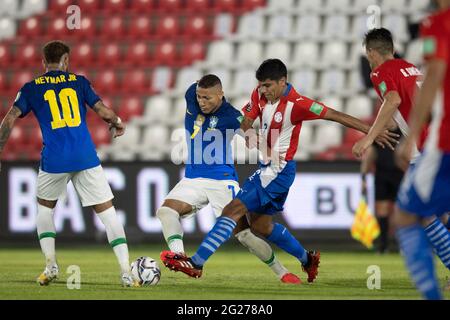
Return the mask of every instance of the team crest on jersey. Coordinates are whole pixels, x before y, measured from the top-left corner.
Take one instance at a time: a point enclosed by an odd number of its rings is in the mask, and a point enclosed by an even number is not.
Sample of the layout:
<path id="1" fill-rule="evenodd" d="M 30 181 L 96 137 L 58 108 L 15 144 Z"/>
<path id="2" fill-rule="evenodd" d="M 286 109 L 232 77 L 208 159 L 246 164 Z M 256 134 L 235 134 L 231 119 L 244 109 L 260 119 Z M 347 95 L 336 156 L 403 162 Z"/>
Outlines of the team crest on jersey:
<path id="1" fill-rule="evenodd" d="M 217 125 L 219 120 L 217 116 L 212 116 L 211 118 L 210 116 L 209 130 L 213 130 L 215 129 Z"/>
<path id="2" fill-rule="evenodd" d="M 196 119 L 195 122 L 195 126 L 202 127 L 203 124 L 205 120 L 205 116 L 204 116 L 200 114 L 198 114 Z"/>
<path id="3" fill-rule="evenodd" d="M 275 122 L 280 123 L 283 119 L 282 113 L 279 111 L 275 113 L 274 118 Z"/>

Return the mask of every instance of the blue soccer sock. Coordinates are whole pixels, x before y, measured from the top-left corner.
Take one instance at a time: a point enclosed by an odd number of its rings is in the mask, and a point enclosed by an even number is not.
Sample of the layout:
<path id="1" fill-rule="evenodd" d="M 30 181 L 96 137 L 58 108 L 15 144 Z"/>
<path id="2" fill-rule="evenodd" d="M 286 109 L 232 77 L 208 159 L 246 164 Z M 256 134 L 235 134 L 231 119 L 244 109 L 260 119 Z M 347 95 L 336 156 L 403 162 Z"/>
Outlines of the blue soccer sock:
<path id="1" fill-rule="evenodd" d="M 303 265 L 307 264 L 308 260 L 307 253 L 306 251 L 295 237 L 293 237 L 291 233 L 282 225 L 278 223 L 274 223 L 273 229 L 271 234 L 266 238 L 275 244 L 286 252 L 292 255 L 298 259 Z"/>
<path id="2" fill-rule="evenodd" d="M 236 222 L 230 218 L 226 217 L 219 217 L 214 226 L 206 236 L 195 254 L 191 258 L 193 263 L 198 266 L 203 266 L 210 256 L 215 253 L 216 250 L 231 237 L 233 230 L 236 226 Z"/>
<path id="3" fill-rule="evenodd" d="M 442 298 L 434 268 L 432 251 L 423 227 L 417 224 L 416 225 L 399 228 L 397 231 L 397 235 L 399 242 L 407 267 L 414 282 L 417 288 L 426 299 L 438 300 Z"/>
<path id="4" fill-rule="evenodd" d="M 436 253 L 447 268 L 450 269 L 450 233 L 442 223 L 438 217 L 432 223 L 425 228 L 425 232 Z"/>

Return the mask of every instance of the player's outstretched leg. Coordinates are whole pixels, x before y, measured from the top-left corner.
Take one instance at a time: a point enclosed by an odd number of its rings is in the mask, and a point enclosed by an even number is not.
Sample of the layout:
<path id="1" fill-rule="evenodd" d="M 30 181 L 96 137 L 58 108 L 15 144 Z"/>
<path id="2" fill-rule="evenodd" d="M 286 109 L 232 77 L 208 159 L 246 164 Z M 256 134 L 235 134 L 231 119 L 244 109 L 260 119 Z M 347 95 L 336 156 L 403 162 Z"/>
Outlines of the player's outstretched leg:
<path id="1" fill-rule="evenodd" d="M 411 276 L 417 288 L 422 294 L 424 298 L 434 300 L 442 298 L 434 268 L 432 251 L 426 234 L 423 227 L 417 222 L 411 222 L 412 215 L 404 212 L 397 208 L 395 215 L 395 219 L 397 227 L 397 235 L 400 247 Z"/>
<path id="2" fill-rule="evenodd" d="M 136 286 L 136 284 L 131 277 L 128 248 L 125 234 L 123 226 L 118 218 L 114 207 L 113 207 L 111 202 L 94 206 L 94 209 L 97 213 L 97 215 L 105 227 L 108 240 L 115 254 L 121 270 L 120 278 L 122 285 L 127 287 Z M 108 209 L 101 210 L 106 207 Z"/>
<path id="3" fill-rule="evenodd" d="M 53 219 L 53 209 L 47 206 L 42 205 L 38 202 L 38 213 L 36 219 L 37 229 L 40 245 L 46 261 L 46 265 L 45 270 L 41 273 L 37 279 L 37 282 L 41 285 L 46 285 L 58 278 L 59 269 L 56 261 L 55 244 L 56 231 Z M 48 205 L 54 207 L 56 205 L 56 201 L 54 201 Z M 47 202 L 44 200 L 38 200 L 42 202 Z"/>
<path id="4" fill-rule="evenodd" d="M 450 270 L 450 233 L 442 222 L 439 218 L 434 218 L 427 226 L 425 229 L 426 234 L 436 253 L 439 257 L 443 264 Z"/>
<path id="5" fill-rule="evenodd" d="M 301 282 L 300 278 L 294 274 L 289 272 L 281 263 L 276 257 L 272 249 L 268 243 L 260 238 L 253 234 L 249 228 L 247 228 L 237 233 L 235 236 L 240 242 L 242 244 L 249 249 L 250 252 L 255 255 L 263 262 L 271 268 L 271 269 L 278 277 L 283 283 L 300 284 Z"/>
<path id="6" fill-rule="evenodd" d="M 170 251 L 178 253 L 184 253 L 183 234 L 183 229 L 180 220 L 180 215 L 177 211 L 170 207 L 164 205 L 157 210 L 156 214 L 159 219 L 160 220 L 164 237 L 169 247 Z"/>
<path id="7" fill-rule="evenodd" d="M 274 223 L 272 231 L 266 238 L 268 240 L 272 242 L 282 249 L 286 252 L 294 256 L 301 262 L 303 271 L 305 271 L 308 275 L 308 282 L 313 282 L 316 278 L 318 274 L 318 269 L 320 261 L 320 252 L 312 251 L 306 251 L 297 239 L 288 231 L 286 227 L 278 223 Z"/>

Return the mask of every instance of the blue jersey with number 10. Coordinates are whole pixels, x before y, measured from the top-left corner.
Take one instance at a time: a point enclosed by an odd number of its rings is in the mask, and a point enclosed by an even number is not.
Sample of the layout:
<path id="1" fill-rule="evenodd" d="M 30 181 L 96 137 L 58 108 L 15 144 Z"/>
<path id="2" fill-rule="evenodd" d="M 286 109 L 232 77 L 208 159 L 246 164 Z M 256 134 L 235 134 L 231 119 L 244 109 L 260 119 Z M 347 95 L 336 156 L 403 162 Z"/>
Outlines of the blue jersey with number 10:
<path id="1" fill-rule="evenodd" d="M 87 111 L 86 104 L 92 107 L 100 100 L 85 77 L 61 71 L 51 71 L 25 84 L 19 92 L 14 105 L 22 111 L 21 117 L 25 116 L 32 110 L 37 118 L 42 132 L 43 140 L 43 149 L 41 155 L 41 170 L 50 173 L 64 173 L 84 170 L 98 166 L 100 162 L 86 124 L 86 115 Z"/>

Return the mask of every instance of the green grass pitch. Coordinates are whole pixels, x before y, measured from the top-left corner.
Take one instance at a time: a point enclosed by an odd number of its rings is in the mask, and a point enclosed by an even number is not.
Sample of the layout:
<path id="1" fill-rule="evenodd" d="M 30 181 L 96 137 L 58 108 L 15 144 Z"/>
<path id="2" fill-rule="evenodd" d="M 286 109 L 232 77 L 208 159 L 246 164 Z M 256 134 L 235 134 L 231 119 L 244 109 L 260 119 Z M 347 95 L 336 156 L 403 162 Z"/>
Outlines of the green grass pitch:
<path id="1" fill-rule="evenodd" d="M 57 248 L 60 272 L 59 280 L 47 287 L 41 287 L 34 281 L 43 269 L 43 258 L 39 248 L 27 249 L 0 249 L 0 299 L 149 299 L 153 300 L 162 299 L 168 300 L 189 299 L 234 299 L 238 300 L 253 299 L 273 300 L 312 299 L 420 299 L 419 295 L 413 287 L 404 266 L 402 258 L 397 254 L 378 255 L 370 252 L 322 252 L 321 265 L 318 279 L 314 284 L 290 285 L 282 284 L 267 267 L 241 247 L 227 246 L 215 254 L 206 265 L 202 279 L 192 279 L 181 273 L 172 272 L 162 266 L 162 277 L 158 286 L 135 288 L 122 288 L 119 283 L 118 266 L 111 249 L 97 246 L 91 247 Z M 81 270 L 81 289 L 67 289 L 66 281 L 70 274 L 66 273 L 68 265 L 78 265 Z M 366 273 L 369 265 L 378 265 L 381 271 L 381 289 L 368 290 L 366 281 L 370 275 Z M 130 253 L 131 259 L 144 255 L 159 259 L 160 246 L 131 246 Z M 287 254 L 278 251 L 277 255 L 286 266 L 304 280 L 305 276 L 296 260 Z M 449 274 L 440 261 L 436 260 L 438 275 L 442 286 L 446 283 Z M 446 299 L 450 299 L 450 292 L 445 292 Z M 194 247 L 189 247 L 187 252 L 193 252 Z"/>

